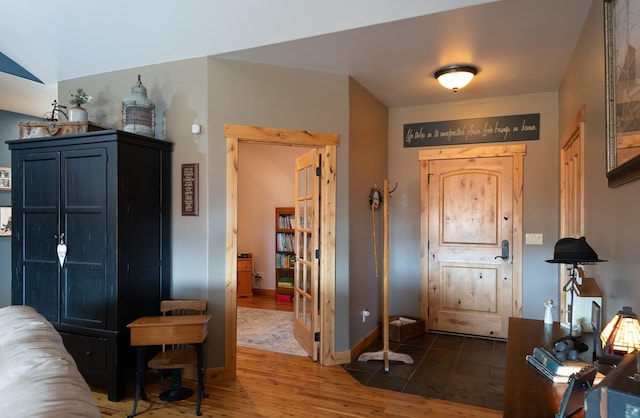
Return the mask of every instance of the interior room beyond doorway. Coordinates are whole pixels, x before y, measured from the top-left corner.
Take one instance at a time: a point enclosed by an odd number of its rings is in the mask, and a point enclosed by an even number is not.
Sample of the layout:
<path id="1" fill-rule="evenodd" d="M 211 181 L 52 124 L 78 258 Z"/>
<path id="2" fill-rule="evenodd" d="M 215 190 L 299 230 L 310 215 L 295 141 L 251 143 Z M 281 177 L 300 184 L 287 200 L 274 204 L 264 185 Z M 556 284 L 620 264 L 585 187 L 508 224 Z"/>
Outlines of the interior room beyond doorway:
<path id="1" fill-rule="evenodd" d="M 238 254 L 251 254 L 254 275 L 252 287 L 256 293 L 275 296 L 276 282 L 276 221 L 275 210 L 279 207 L 294 207 L 294 191 L 295 159 L 312 148 L 283 146 L 263 144 L 241 143 L 239 147 L 238 182 Z"/>

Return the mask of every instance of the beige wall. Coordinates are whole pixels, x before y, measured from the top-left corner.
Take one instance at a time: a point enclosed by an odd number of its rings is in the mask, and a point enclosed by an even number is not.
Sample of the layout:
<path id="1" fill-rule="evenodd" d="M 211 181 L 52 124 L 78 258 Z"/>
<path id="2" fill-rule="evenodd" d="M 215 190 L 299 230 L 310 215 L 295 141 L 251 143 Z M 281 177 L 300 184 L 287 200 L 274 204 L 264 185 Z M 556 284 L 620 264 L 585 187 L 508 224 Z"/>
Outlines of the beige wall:
<path id="1" fill-rule="evenodd" d="M 609 262 L 585 267 L 586 274 L 597 279 L 603 292 L 603 321 L 607 320 L 624 306 L 631 306 L 637 314 L 640 309 L 640 247 L 638 243 L 640 192 L 640 180 L 613 189 L 607 188 L 606 167 L 605 95 L 603 7 L 601 1 L 593 3 L 560 90 L 559 100 L 560 132 L 565 128 L 580 106 L 584 104 L 586 109 L 585 122 L 585 235 L 588 242 L 601 257 Z"/>
<path id="2" fill-rule="evenodd" d="M 264 276 L 259 283 L 259 288 L 266 289 L 275 289 L 275 207 L 294 207 L 294 201 L 295 159 L 310 149 L 302 147 L 294 147 L 241 143 L 239 149 L 238 194 L 238 251 L 242 253 L 252 253 L 253 259 L 253 267 L 256 272 L 263 272 Z"/>
<path id="3" fill-rule="evenodd" d="M 207 297 L 213 318 L 209 328 L 208 367 L 224 365 L 224 327 L 226 191 L 226 142 L 223 132 L 224 123 L 230 123 L 338 133 L 341 141 L 338 150 L 337 212 L 338 220 L 338 254 L 336 262 L 337 318 L 348 316 L 347 287 L 348 249 L 341 243 L 348 241 L 348 230 L 344 227 L 348 205 L 348 159 L 347 109 L 348 103 L 348 76 L 210 58 L 197 58 L 63 81 L 59 86 L 60 98 L 80 87 L 97 100 L 87 107 L 92 121 L 106 128 L 121 128 L 121 104 L 140 73 L 151 100 L 156 104 L 158 124 L 155 136 L 163 136 L 162 120 L 166 120 L 166 138 L 176 143 L 173 158 L 173 204 L 172 229 L 173 297 Z M 200 217 L 181 217 L 178 171 L 181 163 L 200 163 Z M 336 351 L 346 350 L 348 345 L 348 326 L 338 318 L 336 322 Z M 202 134 L 193 136 L 190 129 L 192 123 L 202 123 Z"/>
<path id="4" fill-rule="evenodd" d="M 348 349 L 348 325 L 345 319 L 349 315 L 348 284 L 349 249 L 348 210 L 350 202 L 348 179 L 349 175 L 348 94 L 348 75 L 334 74 L 212 58 L 208 62 L 209 86 L 209 115 L 208 124 L 213 132 L 209 140 L 210 147 L 209 172 L 211 196 L 209 218 L 212 222 L 209 228 L 210 257 L 209 282 L 215 284 L 209 288 L 209 300 L 217 307 L 223 307 L 225 247 L 224 224 L 219 224 L 220 220 L 224 220 L 226 208 L 224 198 L 226 191 L 226 142 L 223 137 L 223 124 L 228 123 L 336 133 L 340 136 L 340 144 L 337 149 L 336 268 L 336 352 Z M 222 340 L 224 334 L 216 334 L 216 338 Z"/>
<path id="5" fill-rule="evenodd" d="M 89 120 L 104 128 L 122 129 L 121 105 L 123 99 L 131 93 L 130 89 L 137 81 L 138 73 L 142 78 L 142 83 L 147 89 L 149 99 L 156 105 L 156 138 L 169 140 L 174 143 L 172 175 L 173 202 L 172 207 L 172 298 L 198 298 L 208 289 L 206 274 L 208 262 L 208 245 L 206 232 L 208 205 L 208 180 L 207 176 L 208 134 L 206 126 L 201 135 L 192 135 L 191 128 L 192 123 L 203 123 L 207 117 L 206 70 L 206 59 L 194 59 L 95 75 L 79 79 L 67 80 L 59 83 L 60 103 L 68 104 L 69 92 L 82 88 L 93 97 L 92 103 L 83 106 L 89 111 Z M 200 163 L 199 206 L 200 217 L 181 216 L 180 187 L 180 166 L 185 163 Z"/>
<path id="6" fill-rule="evenodd" d="M 391 314 L 419 315 L 420 291 L 420 167 L 418 159 L 419 148 L 403 148 L 403 124 L 482 117 L 535 113 L 540 113 L 540 140 L 523 142 L 527 147 L 527 153 L 524 159 L 523 233 L 543 233 L 544 246 L 523 245 L 523 317 L 542 319 L 544 314 L 543 302 L 548 298 L 558 302 L 558 293 L 555 279 L 556 269 L 544 260 L 552 257 L 554 244 L 557 240 L 558 210 L 557 93 L 551 92 L 536 94 L 493 98 L 484 100 L 466 101 L 429 106 L 422 106 L 391 109 L 389 121 L 389 179 L 399 185 L 391 200 L 390 219 L 390 248 Z M 457 93 L 464 99 L 464 91 Z"/>

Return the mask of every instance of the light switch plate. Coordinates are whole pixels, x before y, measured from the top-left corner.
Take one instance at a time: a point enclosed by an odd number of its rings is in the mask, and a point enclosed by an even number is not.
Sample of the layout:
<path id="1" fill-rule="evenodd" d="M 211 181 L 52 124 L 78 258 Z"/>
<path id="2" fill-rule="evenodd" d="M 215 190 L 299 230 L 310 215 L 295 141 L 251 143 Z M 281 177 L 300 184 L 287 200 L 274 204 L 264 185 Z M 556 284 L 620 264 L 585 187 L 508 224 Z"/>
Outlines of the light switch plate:
<path id="1" fill-rule="evenodd" d="M 525 244 L 528 245 L 543 245 L 543 234 L 539 233 L 526 233 L 525 236 Z"/>

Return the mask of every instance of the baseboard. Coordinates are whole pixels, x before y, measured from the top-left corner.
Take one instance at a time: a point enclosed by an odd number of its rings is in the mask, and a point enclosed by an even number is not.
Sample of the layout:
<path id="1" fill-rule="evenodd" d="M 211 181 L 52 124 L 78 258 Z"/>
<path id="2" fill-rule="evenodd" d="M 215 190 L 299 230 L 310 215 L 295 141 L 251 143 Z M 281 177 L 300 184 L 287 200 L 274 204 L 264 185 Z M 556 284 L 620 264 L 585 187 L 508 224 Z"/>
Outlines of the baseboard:
<path id="1" fill-rule="evenodd" d="M 371 333 L 364 337 L 355 347 L 351 349 L 350 354 L 350 361 L 356 361 L 360 354 L 377 339 L 380 333 L 379 327 L 377 327 L 371 331 Z"/>
<path id="2" fill-rule="evenodd" d="M 349 363 L 351 360 L 351 351 L 349 350 L 347 351 L 335 352 L 334 355 L 334 363 L 331 365 L 344 364 Z"/>
<path id="3" fill-rule="evenodd" d="M 258 289 L 254 288 L 253 290 L 253 294 L 257 296 L 271 296 L 275 298 L 276 294 L 276 293 L 275 289 Z"/>
<path id="4" fill-rule="evenodd" d="M 221 382 L 225 380 L 225 368 L 223 367 L 215 367 L 213 368 L 207 368 L 205 371 L 205 380 L 209 383 L 215 382 L 217 383 Z"/>

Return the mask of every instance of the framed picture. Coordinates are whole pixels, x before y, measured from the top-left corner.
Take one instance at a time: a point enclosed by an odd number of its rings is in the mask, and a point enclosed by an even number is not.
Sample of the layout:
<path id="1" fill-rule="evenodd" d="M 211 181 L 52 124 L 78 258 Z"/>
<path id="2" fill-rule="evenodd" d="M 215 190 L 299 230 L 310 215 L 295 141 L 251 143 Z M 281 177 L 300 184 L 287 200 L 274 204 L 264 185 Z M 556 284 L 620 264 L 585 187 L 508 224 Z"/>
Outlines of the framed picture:
<path id="1" fill-rule="evenodd" d="M 637 86 L 640 82 L 640 73 L 636 69 L 636 63 L 640 58 L 640 2 L 619 0 L 604 0 L 605 12 L 605 62 L 606 90 L 607 174 L 609 187 L 615 187 L 636 179 L 640 178 L 640 90 Z"/>
<path id="2" fill-rule="evenodd" d="M 11 190 L 11 168 L 9 167 L 0 167 L 0 190 Z"/>
<path id="3" fill-rule="evenodd" d="M 0 207 L 0 236 L 11 236 L 12 226 L 12 222 L 11 207 Z"/>

